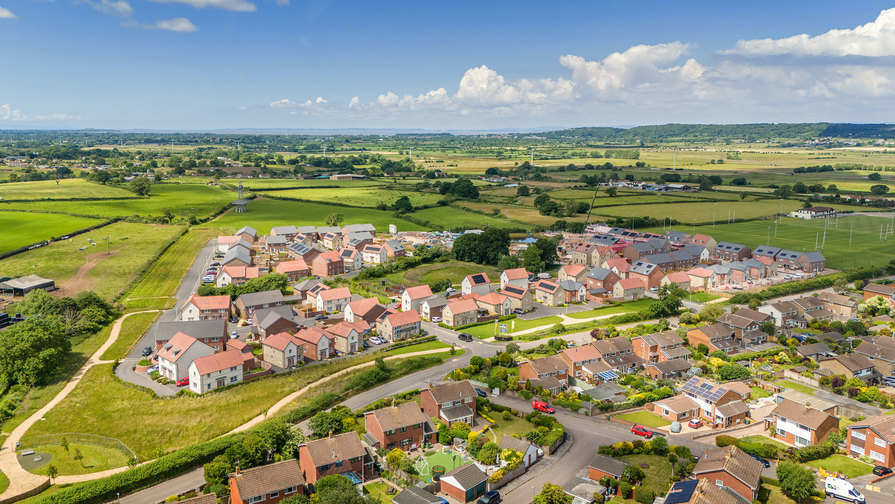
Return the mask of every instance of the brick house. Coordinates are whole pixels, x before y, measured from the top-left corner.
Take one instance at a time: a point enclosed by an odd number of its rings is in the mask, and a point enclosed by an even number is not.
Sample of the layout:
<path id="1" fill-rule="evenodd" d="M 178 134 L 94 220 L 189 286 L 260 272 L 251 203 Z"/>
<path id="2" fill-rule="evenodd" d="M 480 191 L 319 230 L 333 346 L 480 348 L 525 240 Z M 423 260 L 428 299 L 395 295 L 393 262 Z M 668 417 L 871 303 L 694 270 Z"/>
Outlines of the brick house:
<path id="1" fill-rule="evenodd" d="M 632 262 L 639 260 L 643 257 L 658 252 L 658 250 L 651 244 L 647 242 L 636 242 L 626 246 L 622 250 L 622 254 L 624 258 L 629 260 Z"/>
<path id="2" fill-rule="evenodd" d="M 301 326 L 292 318 L 294 314 L 291 306 L 284 305 L 270 308 L 256 310 L 253 316 L 251 325 L 253 334 L 260 335 L 263 340 L 270 334 L 285 332 L 292 334 L 299 330 Z"/>
<path id="3" fill-rule="evenodd" d="M 631 265 L 625 258 L 612 258 L 604 261 L 600 266 L 603 268 L 611 270 L 618 278 L 619 280 L 628 278 L 628 274 Z"/>
<path id="4" fill-rule="evenodd" d="M 665 361 L 653 362 L 649 362 L 644 365 L 643 373 L 651 378 L 655 380 L 664 379 L 673 379 L 681 377 L 685 373 L 689 371 L 692 367 L 687 359 L 674 359 Z"/>
<path id="5" fill-rule="evenodd" d="M 825 291 L 818 294 L 818 298 L 824 303 L 826 309 L 843 319 L 853 318 L 857 312 L 857 303 L 851 297 L 837 294 Z"/>
<path id="6" fill-rule="evenodd" d="M 309 244 L 301 242 L 296 242 L 288 245 L 286 248 L 286 252 L 287 256 L 293 259 L 301 259 L 308 263 L 312 263 L 315 258 L 320 255 L 321 252 Z M 313 272 L 313 265 L 312 267 L 312 271 L 316 276 L 316 272 Z"/>
<path id="7" fill-rule="evenodd" d="M 299 461 L 302 475 L 308 484 L 312 485 L 323 476 L 353 472 L 359 477 L 360 481 L 365 481 L 374 474 L 373 462 L 368 455 L 356 432 L 352 431 L 308 442 L 299 446 Z"/>
<path id="8" fill-rule="evenodd" d="M 607 365 L 615 372 L 619 374 L 624 374 L 636 372 L 641 366 L 643 362 L 634 352 L 632 342 L 623 336 L 612 337 L 614 338 L 594 340 L 592 344 L 600 354 L 601 361 Z"/>
<path id="9" fill-rule="evenodd" d="M 463 503 L 469 502 L 478 498 L 486 492 L 487 488 L 487 475 L 474 464 L 465 464 L 444 474 L 441 478 L 440 484 L 441 492 Z"/>
<path id="10" fill-rule="evenodd" d="M 810 446 L 823 443 L 831 433 L 839 431 L 839 419 L 830 414 L 795 402 L 784 398 L 778 404 L 771 413 L 775 430 L 775 438 L 779 439 L 797 447 Z"/>
<path id="11" fill-rule="evenodd" d="M 215 351 L 223 351 L 228 340 L 227 333 L 227 325 L 225 320 L 200 320 L 186 322 L 178 321 L 164 322 L 160 322 L 156 325 L 154 337 L 157 351 L 161 351 L 166 343 L 179 333 L 185 334 L 209 346 Z"/>
<path id="12" fill-rule="evenodd" d="M 463 295 L 476 294 L 483 295 L 490 292 L 490 280 L 485 272 L 466 276 L 461 283 L 461 291 Z"/>
<path id="13" fill-rule="evenodd" d="M 348 304 L 351 300 L 352 295 L 348 287 L 338 287 L 324 290 L 318 293 L 316 299 L 316 307 L 317 311 L 321 311 L 327 313 L 332 313 L 341 312 Z"/>
<path id="14" fill-rule="evenodd" d="M 718 242 L 714 249 L 713 254 L 713 259 L 720 261 L 732 262 L 745 260 L 751 257 L 751 250 L 748 246 L 740 244 L 728 242 Z"/>
<path id="15" fill-rule="evenodd" d="M 416 447 L 421 447 L 426 443 L 433 444 L 437 442 L 437 431 L 415 401 L 411 401 L 395 406 L 390 406 L 365 413 L 365 420 L 366 432 L 372 436 L 378 442 L 378 448 L 389 450 L 398 447 L 406 451 Z"/>
<path id="16" fill-rule="evenodd" d="M 329 251 L 320 254 L 313 258 L 311 266 L 313 275 L 320 277 L 330 277 L 344 273 L 344 264 L 338 252 L 334 251 Z"/>
<path id="17" fill-rule="evenodd" d="M 526 312 L 530 311 L 533 307 L 533 296 L 530 290 L 526 287 L 520 287 L 512 285 L 508 285 L 502 289 L 501 294 L 508 298 L 511 312 L 513 310 L 520 309 Z"/>
<path id="18" fill-rule="evenodd" d="M 684 424 L 693 418 L 698 418 L 699 414 L 699 405 L 692 399 L 683 394 L 656 401 L 652 403 L 652 412 L 657 415 L 671 422 L 677 421 Z"/>
<path id="19" fill-rule="evenodd" d="M 310 276 L 310 269 L 306 262 L 302 259 L 294 259 L 296 260 L 284 261 L 279 263 L 275 266 L 274 271 L 280 274 L 285 274 L 289 280 L 295 282 L 302 278 Z"/>
<path id="20" fill-rule="evenodd" d="M 586 301 L 587 290 L 584 284 L 573 280 L 564 280 L 559 283 L 559 288 L 561 291 L 560 295 L 563 303 L 580 303 Z"/>
<path id="21" fill-rule="evenodd" d="M 693 470 L 693 477 L 700 479 L 704 478 L 720 487 L 727 487 L 744 498 L 751 502 L 757 500 L 761 481 L 761 474 L 764 467 L 760 462 L 735 446 L 708 448 Z"/>
<path id="22" fill-rule="evenodd" d="M 269 336 L 262 341 L 262 353 L 264 361 L 283 369 L 291 369 L 304 362 L 305 346 L 307 343 L 285 332 L 280 332 Z"/>
<path id="23" fill-rule="evenodd" d="M 258 231 L 249 226 L 245 226 L 239 230 L 234 234 L 241 239 L 246 241 L 250 243 L 254 243 L 258 235 Z"/>
<path id="24" fill-rule="evenodd" d="M 228 295 L 216 296 L 200 296 L 194 293 L 182 307 L 181 320 L 186 321 L 211 320 L 225 320 L 229 318 L 230 308 L 230 298 Z"/>
<path id="25" fill-rule="evenodd" d="M 243 265 L 228 265 L 223 267 L 216 277 L 215 282 L 216 287 L 223 287 L 230 284 L 243 285 L 252 279 L 260 277 L 260 268 Z"/>
<path id="26" fill-rule="evenodd" d="M 344 310 L 344 319 L 348 322 L 355 322 L 364 321 L 371 325 L 386 311 L 386 307 L 379 303 L 378 298 L 363 298 L 363 299 L 352 301 L 348 303 Z"/>
<path id="27" fill-rule="evenodd" d="M 848 453 L 853 457 L 866 456 L 886 467 L 895 467 L 895 416 L 886 415 L 872 416 L 853 423 L 846 428 L 848 433 L 846 441 Z"/>
<path id="28" fill-rule="evenodd" d="M 662 268 L 655 264 L 642 260 L 637 260 L 631 267 L 628 273 L 628 279 L 639 279 L 649 289 L 656 288 L 661 285 L 661 281 L 665 274 Z"/>
<path id="29" fill-rule="evenodd" d="M 885 285 L 869 283 L 863 288 L 863 300 L 866 301 L 874 297 L 879 296 L 883 297 L 895 306 L 895 284 L 891 285 Z"/>
<path id="30" fill-rule="evenodd" d="M 823 360 L 818 363 L 820 369 L 827 369 L 834 374 L 844 375 L 847 379 L 854 378 L 859 378 L 867 384 L 872 384 L 878 382 L 881 375 L 874 366 L 873 362 L 864 355 L 856 353 L 839 355 L 831 359 Z"/>
<path id="31" fill-rule="evenodd" d="M 379 336 L 393 342 L 408 338 L 416 337 L 420 334 L 421 322 L 419 314 L 415 311 L 406 311 L 404 312 L 386 312 L 380 317 L 380 321 L 377 323 Z"/>
<path id="32" fill-rule="evenodd" d="M 275 289 L 267 291 L 253 293 L 243 294 L 238 297 L 234 303 L 235 311 L 242 317 L 249 318 L 255 311 L 255 310 L 285 305 L 286 303 L 281 291 Z"/>
<path id="33" fill-rule="evenodd" d="M 305 494 L 304 488 L 305 484 L 298 461 L 294 459 L 290 459 L 244 470 L 237 468 L 236 472 L 229 476 L 230 504 L 274 504 L 285 498 Z"/>
<path id="34" fill-rule="evenodd" d="M 387 258 L 392 261 L 398 257 L 402 257 L 406 256 L 406 250 L 399 240 L 388 240 L 382 244 L 387 254 Z"/>
<path id="35" fill-rule="evenodd" d="M 443 321 L 447 326 L 455 327 L 475 323 L 478 316 L 478 307 L 474 300 L 470 299 L 465 299 L 449 302 L 442 310 L 442 315 Z"/>
<path id="36" fill-rule="evenodd" d="M 569 368 L 565 360 L 558 355 L 554 355 L 522 362 L 519 367 L 519 382 L 524 383 L 529 380 L 553 377 L 563 385 L 567 384 Z"/>
<path id="37" fill-rule="evenodd" d="M 293 241 L 298 233 L 297 228 L 293 225 L 288 225 L 284 226 L 276 226 L 271 228 L 270 235 L 273 236 L 280 236 L 284 238 L 289 242 Z"/>
<path id="38" fill-rule="evenodd" d="M 699 407 L 699 414 L 711 428 L 726 428 L 744 423 L 749 411 L 748 405 L 744 402 L 750 397 L 751 391 L 745 385 L 734 382 L 727 384 L 719 385 L 709 380 L 698 377 L 692 377 L 682 387 L 683 395 L 693 400 Z M 739 389 L 741 384 L 743 390 Z"/>
<path id="39" fill-rule="evenodd" d="M 409 311 L 411 310 L 418 311 L 423 300 L 432 296 L 433 294 L 429 285 L 424 284 L 419 286 L 405 288 L 401 295 L 401 311 Z"/>
<path id="40" fill-rule="evenodd" d="M 528 289 L 528 282 L 529 274 L 525 268 L 515 268 L 509 269 L 503 271 L 500 276 L 500 287 L 502 290 L 506 288 L 506 286 L 511 285 L 523 289 Z"/>
<path id="41" fill-rule="evenodd" d="M 590 295 L 595 296 L 605 294 L 611 294 L 615 285 L 619 280 L 618 276 L 611 270 L 598 266 L 591 269 L 586 276 L 586 286 Z"/>
<path id="42" fill-rule="evenodd" d="M 289 242 L 283 236 L 263 236 L 260 242 L 260 248 L 261 252 L 266 252 L 272 256 L 276 256 L 282 253 L 284 253 Z"/>
<path id="43" fill-rule="evenodd" d="M 710 353 L 719 350 L 729 354 L 734 354 L 740 352 L 740 343 L 735 337 L 734 331 L 726 325 L 719 322 L 716 323 L 691 329 L 687 333 L 689 345 L 695 348 L 700 344 L 706 345 Z"/>
<path id="44" fill-rule="evenodd" d="M 450 425 L 456 422 L 461 422 L 473 425 L 476 412 L 476 405 L 477 395 L 473 387 L 468 380 L 456 382 L 448 382 L 436 385 L 430 385 L 420 392 L 420 403 L 423 410 L 429 417 L 436 418 L 445 422 Z"/>
<path id="45" fill-rule="evenodd" d="M 568 374 L 576 378 L 582 378 L 582 369 L 585 365 L 598 362 L 601 356 L 593 345 L 581 345 L 581 346 L 569 348 L 561 350 L 558 354 L 565 362 L 568 369 Z"/>
<path id="46" fill-rule="evenodd" d="M 689 350 L 683 346 L 683 339 L 674 331 L 668 330 L 662 332 L 637 336 L 631 339 L 634 353 L 646 362 L 658 362 L 676 359 L 681 359 L 688 360 L 689 356 Z"/>
<path id="47" fill-rule="evenodd" d="M 319 361 L 330 358 L 334 353 L 334 343 L 321 327 L 312 327 L 300 330 L 293 336 L 305 343 L 304 347 L 305 351 L 304 358 Z"/>
<path id="48" fill-rule="evenodd" d="M 727 313 L 723 314 L 718 318 L 718 322 L 726 325 L 732 330 L 737 338 L 741 338 L 744 332 L 755 330 L 759 330 L 763 323 L 773 319 L 770 315 L 747 308 L 741 308 L 734 313 Z"/>
<path id="49" fill-rule="evenodd" d="M 625 470 L 630 463 L 615 458 L 600 454 L 594 454 L 591 458 L 588 464 L 588 478 L 598 483 L 602 477 L 606 476 L 617 479 L 621 478 Z"/>
<path id="50" fill-rule="evenodd" d="M 189 384 L 191 390 L 196 393 L 201 394 L 224 386 L 237 384 L 242 382 L 244 369 L 244 364 L 247 359 L 254 361 L 253 357 L 235 349 L 225 351 L 194 359 L 188 368 Z"/>
<path id="51" fill-rule="evenodd" d="M 427 320 L 432 320 L 436 317 L 442 317 L 444 308 L 448 303 L 450 301 L 442 296 L 434 296 L 424 299 L 420 305 L 420 316 Z"/>
<path id="52" fill-rule="evenodd" d="M 188 377 L 188 369 L 191 363 L 196 359 L 214 354 L 215 350 L 211 347 L 184 333 L 179 332 L 163 345 L 157 355 L 159 368 L 158 372 L 164 377 L 170 380 L 178 381 Z"/>

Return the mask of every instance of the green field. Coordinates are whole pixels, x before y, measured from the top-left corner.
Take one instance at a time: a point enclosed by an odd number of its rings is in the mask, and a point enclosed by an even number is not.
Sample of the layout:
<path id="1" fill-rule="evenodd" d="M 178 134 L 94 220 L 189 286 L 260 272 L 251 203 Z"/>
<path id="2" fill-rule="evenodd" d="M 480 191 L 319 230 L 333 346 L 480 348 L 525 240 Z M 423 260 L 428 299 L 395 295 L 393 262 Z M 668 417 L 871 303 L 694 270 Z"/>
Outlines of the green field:
<path id="1" fill-rule="evenodd" d="M 382 182 L 374 180 L 342 181 L 335 181 L 327 179 L 251 179 L 243 178 L 242 181 L 244 189 L 258 189 L 260 193 L 263 190 L 268 190 L 287 189 L 305 187 L 364 187 L 377 186 L 382 184 Z M 220 182 L 229 184 L 235 187 L 238 185 L 238 179 L 228 178 L 220 180 Z"/>
<path id="2" fill-rule="evenodd" d="M 513 334 L 530 329 L 543 326 L 550 326 L 563 322 L 559 316 L 549 316 L 531 320 L 524 320 L 516 318 L 502 322 L 500 323 L 507 325 L 508 334 Z M 495 336 L 495 326 L 493 322 L 466 328 L 461 330 L 477 338 L 487 338 Z"/>
<path id="3" fill-rule="evenodd" d="M 0 276 L 16 277 L 33 273 L 54 280 L 62 294 L 73 296 L 82 290 L 93 290 L 106 299 L 112 299 L 127 287 L 132 280 L 160 250 L 183 229 L 179 226 L 139 224 L 123 222 L 118 222 L 76 237 L 70 241 L 62 241 L 0 261 Z M 106 255 L 106 237 L 110 237 L 109 244 L 110 255 Z M 93 239 L 97 246 L 90 245 L 89 239 Z"/>
<path id="4" fill-rule="evenodd" d="M 459 284 L 468 275 L 482 272 L 486 273 L 491 281 L 499 281 L 500 272 L 493 267 L 466 262 L 456 261 L 449 261 L 420 266 L 406 271 L 406 272 L 389 275 L 389 280 L 398 283 L 420 284 L 437 282 L 448 279 L 455 285 Z"/>
<path id="5" fill-rule="evenodd" d="M 638 411 L 619 415 L 615 417 L 649 427 L 653 427 L 656 428 L 670 425 L 671 422 L 647 411 Z"/>
<path id="6" fill-rule="evenodd" d="M 789 388 L 797 391 L 812 395 L 815 393 L 815 389 L 809 386 L 788 380 L 782 380 L 777 382 L 777 384 L 783 387 Z"/>
<path id="7" fill-rule="evenodd" d="M 72 475 L 92 473 L 125 466 L 129 459 L 122 451 L 91 444 L 77 443 L 69 443 L 68 451 L 60 445 L 52 445 L 35 447 L 35 452 L 51 454 L 51 462 L 31 471 L 36 474 L 47 475 L 49 466 L 53 465 L 58 471 L 59 475 Z M 78 460 L 74 459 L 75 450 L 79 451 L 82 458 Z"/>
<path id="8" fill-rule="evenodd" d="M 645 476 L 641 486 L 651 489 L 655 495 L 663 495 L 669 488 L 673 469 L 671 464 L 666 457 L 655 455 L 650 455 L 637 454 L 620 457 L 624 461 L 634 464 L 637 464 L 644 468 Z"/>
<path id="9" fill-rule="evenodd" d="M 96 219 L 44 213 L 4 211 L 0 211 L 0 226 L 4 231 L 0 235 L 0 253 L 5 252 L 55 237 L 61 237 L 68 233 L 93 226 L 103 221 Z M 0 204 L 0 210 L 5 208 Z"/>
<path id="10" fill-rule="evenodd" d="M 138 198 L 133 192 L 125 188 L 91 182 L 78 178 L 60 179 L 58 185 L 55 180 L 43 181 L 8 183 L 0 185 L 0 201 L 55 199 L 83 199 L 122 198 Z"/>
<path id="11" fill-rule="evenodd" d="M 116 360 L 125 358 L 133 346 L 146 332 L 151 326 L 161 312 L 152 312 L 150 313 L 140 313 L 129 316 L 123 323 L 117 339 L 101 356 L 101 360 Z"/>
<path id="12" fill-rule="evenodd" d="M 327 216 L 333 213 L 341 213 L 344 217 L 343 224 L 362 223 L 372 223 L 378 230 L 387 231 L 389 224 L 395 224 L 399 231 L 422 230 L 422 226 L 394 217 L 392 212 L 361 208 L 340 207 L 315 203 L 268 199 L 264 198 L 255 200 L 247 204 L 247 213 L 238 213 L 230 211 L 210 222 L 209 225 L 219 226 L 228 232 L 233 232 L 246 225 L 252 226 L 261 233 L 267 233 L 273 226 L 288 225 L 307 225 L 324 226 Z"/>
<path id="13" fill-rule="evenodd" d="M 412 214 L 413 217 L 427 221 L 444 229 L 483 229 L 487 227 L 508 228 L 528 227 L 526 225 L 506 220 L 506 218 L 489 215 L 484 215 L 454 207 L 437 207 L 417 211 Z M 501 208 L 498 206 L 492 205 L 493 208 Z"/>
<path id="14" fill-rule="evenodd" d="M 647 307 L 653 302 L 650 298 L 625 303 L 617 304 L 585 311 L 577 312 L 568 314 L 569 318 L 580 319 L 586 319 L 608 315 L 618 314 L 638 311 Z"/>
<path id="15" fill-rule="evenodd" d="M 341 204 L 363 207 L 374 208 L 381 203 L 390 206 L 399 198 L 403 196 L 408 196 L 413 206 L 432 206 L 445 197 L 437 193 L 432 193 L 395 190 L 382 187 L 345 187 L 343 188 L 295 189 L 266 192 L 262 194 L 328 203 L 334 200 Z"/>
<path id="16" fill-rule="evenodd" d="M 780 200 L 739 201 L 687 203 L 674 203 L 602 207 L 595 209 L 594 213 L 605 216 L 630 218 L 631 217 L 649 217 L 660 219 L 667 217 L 678 221 L 685 225 L 692 222 L 701 223 L 711 223 L 714 210 L 715 222 L 727 222 L 728 214 L 732 219 L 735 214 L 736 219 L 751 219 L 772 216 L 780 212 Z M 800 202 L 793 200 L 784 200 L 782 206 L 784 214 L 803 206 Z"/>

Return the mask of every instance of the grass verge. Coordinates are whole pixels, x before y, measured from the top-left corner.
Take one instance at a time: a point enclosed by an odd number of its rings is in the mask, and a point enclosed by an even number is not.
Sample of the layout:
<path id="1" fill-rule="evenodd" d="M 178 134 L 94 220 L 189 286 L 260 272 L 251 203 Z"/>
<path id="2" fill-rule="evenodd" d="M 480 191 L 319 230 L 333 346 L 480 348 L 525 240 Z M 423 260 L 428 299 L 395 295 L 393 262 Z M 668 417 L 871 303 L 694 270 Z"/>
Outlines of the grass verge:
<path id="1" fill-rule="evenodd" d="M 661 427 L 669 425 L 671 422 L 647 411 L 637 411 L 635 412 L 627 413 L 615 416 L 618 418 L 643 425 L 649 427 Z"/>

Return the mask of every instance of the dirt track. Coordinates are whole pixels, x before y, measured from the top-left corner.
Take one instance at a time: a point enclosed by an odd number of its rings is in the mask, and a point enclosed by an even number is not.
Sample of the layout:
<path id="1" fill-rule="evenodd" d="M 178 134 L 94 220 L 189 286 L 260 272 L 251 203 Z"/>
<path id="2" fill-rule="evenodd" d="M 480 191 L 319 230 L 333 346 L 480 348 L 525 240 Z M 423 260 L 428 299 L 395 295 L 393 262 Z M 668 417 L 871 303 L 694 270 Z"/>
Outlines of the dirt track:
<path id="1" fill-rule="evenodd" d="M 111 250 L 108 255 L 104 252 L 99 252 L 91 254 L 85 256 L 85 262 L 78 269 L 73 276 L 61 283 L 58 288 L 54 293 L 59 296 L 74 296 L 78 293 L 83 291 L 90 290 L 91 284 L 91 280 L 87 277 L 90 271 L 101 261 L 118 253 L 120 249 Z"/>

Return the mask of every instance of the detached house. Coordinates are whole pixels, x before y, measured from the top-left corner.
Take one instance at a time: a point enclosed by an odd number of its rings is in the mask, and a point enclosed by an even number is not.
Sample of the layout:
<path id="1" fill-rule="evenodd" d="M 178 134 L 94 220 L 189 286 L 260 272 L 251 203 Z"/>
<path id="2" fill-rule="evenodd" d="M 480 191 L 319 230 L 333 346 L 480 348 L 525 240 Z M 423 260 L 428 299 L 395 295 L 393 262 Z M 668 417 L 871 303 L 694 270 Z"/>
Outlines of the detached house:
<path id="1" fill-rule="evenodd" d="M 283 369 L 291 369 L 304 362 L 305 347 L 306 343 L 291 335 L 285 332 L 269 335 L 262 343 L 263 357 L 264 361 Z"/>
<path id="2" fill-rule="evenodd" d="M 237 231 L 235 235 L 241 239 L 246 241 L 250 243 L 254 243 L 258 236 L 258 232 L 253 228 L 249 226 L 245 226 Z"/>
<path id="3" fill-rule="evenodd" d="M 594 267 L 586 274 L 586 287 L 590 296 L 599 298 L 608 296 L 612 294 L 614 286 L 619 280 L 618 276 L 610 270 L 602 267 Z"/>
<path id="4" fill-rule="evenodd" d="M 260 269 L 257 267 L 234 265 L 227 265 L 222 268 L 215 280 L 215 285 L 219 288 L 230 284 L 243 285 L 252 279 L 260 277 Z"/>
<path id="5" fill-rule="evenodd" d="M 582 283 L 585 281 L 588 270 L 586 265 L 582 264 L 569 264 L 561 267 L 557 277 L 559 281 L 571 280 L 577 282 Z"/>
<path id="6" fill-rule="evenodd" d="M 343 321 L 327 327 L 324 330 L 333 342 L 333 346 L 336 352 L 342 354 L 349 354 L 357 352 L 361 349 L 360 336 L 354 324 L 346 321 Z"/>
<path id="7" fill-rule="evenodd" d="M 825 308 L 839 317 L 843 319 L 853 318 L 857 312 L 857 302 L 848 296 L 841 295 L 826 291 L 818 293 L 818 298 L 825 304 Z"/>
<path id="8" fill-rule="evenodd" d="M 261 246 L 260 248 L 262 252 L 266 252 L 273 256 L 284 253 L 289 242 L 283 236 L 264 236 L 261 241 Z"/>
<path id="9" fill-rule="evenodd" d="M 341 312 L 348 304 L 351 300 L 352 295 L 348 287 L 341 287 L 324 290 L 318 293 L 316 299 L 316 307 L 317 311 L 321 311 L 327 313 L 332 313 Z"/>
<path id="10" fill-rule="evenodd" d="M 895 463 L 895 416 L 887 415 L 869 417 L 853 423 L 846 428 L 848 433 L 846 441 L 849 455 L 855 457 L 866 456 L 886 467 L 892 467 Z"/>
<path id="11" fill-rule="evenodd" d="M 686 272 L 690 279 L 690 290 L 708 290 L 715 287 L 717 284 L 717 280 L 715 272 L 709 269 L 702 267 L 696 267 Z"/>
<path id="12" fill-rule="evenodd" d="M 243 470 L 238 469 L 235 473 L 229 476 L 230 504 L 274 504 L 286 498 L 296 495 L 304 495 L 305 480 L 296 459 L 289 459 L 283 461 Z"/>
<path id="13" fill-rule="evenodd" d="M 237 313 L 242 317 L 250 318 L 256 310 L 285 305 L 286 303 L 281 291 L 276 289 L 272 290 L 253 293 L 243 294 L 238 297 L 234 303 L 234 307 Z"/>
<path id="14" fill-rule="evenodd" d="M 508 285 L 501 290 L 501 292 L 509 301 L 510 311 L 520 309 L 525 312 L 530 311 L 533 307 L 533 296 L 530 290 L 526 287 L 519 287 L 512 285 Z"/>
<path id="15" fill-rule="evenodd" d="M 771 413 L 775 430 L 775 438 L 779 439 L 797 447 L 812 446 L 824 442 L 831 433 L 839 431 L 839 419 L 827 413 L 795 402 L 784 398 L 778 404 Z"/>
<path id="16" fill-rule="evenodd" d="M 424 299 L 420 305 L 420 314 L 421 318 L 432 321 L 436 317 L 442 317 L 443 308 L 448 304 L 449 300 L 443 297 L 434 295 L 425 299 Z"/>
<path id="17" fill-rule="evenodd" d="M 718 242 L 712 237 L 708 235 L 702 234 L 695 234 L 687 241 L 691 244 L 706 247 L 709 251 L 710 254 L 713 254 Z"/>
<path id="18" fill-rule="evenodd" d="M 200 296 L 193 294 L 187 302 L 183 305 L 182 309 L 181 320 L 186 321 L 213 320 L 226 320 L 229 318 L 230 306 L 230 296 L 226 295 L 218 296 Z"/>
<path id="19" fill-rule="evenodd" d="M 613 298 L 627 301 L 639 299 L 643 297 L 645 293 L 645 285 L 640 279 L 632 278 L 628 278 L 626 279 L 620 280 L 613 286 Z"/>
<path id="20" fill-rule="evenodd" d="M 612 271 L 620 280 L 628 278 L 628 274 L 631 265 L 625 258 L 613 258 L 612 259 L 608 259 L 601 263 L 601 267 Z"/>
<path id="21" fill-rule="evenodd" d="M 505 289 L 508 285 L 514 286 L 518 288 L 528 290 L 528 282 L 529 274 L 525 268 L 515 268 L 513 269 L 508 269 L 503 271 L 500 276 L 500 286 L 501 290 Z"/>
<path id="22" fill-rule="evenodd" d="M 586 365 L 598 362 L 601 356 L 594 346 L 590 345 L 581 345 L 581 346 L 569 348 L 561 350 L 558 354 L 565 362 L 568 369 L 568 374 L 576 378 L 582 378 L 582 368 Z"/>
<path id="23" fill-rule="evenodd" d="M 672 287 L 686 291 L 690 291 L 691 285 L 691 280 L 689 275 L 687 272 L 679 271 L 670 273 L 661 279 L 661 285 L 671 285 Z"/>
<path id="24" fill-rule="evenodd" d="M 388 261 L 387 251 L 384 246 L 371 244 L 364 247 L 361 251 L 362 259 L 365 264 L 382 264 Z"/>
<path id="25" fill-rule="evenodd" d="M 482 295 L 486 294 L 490 292 L 490 281 L 486 273 L 477 273 L 465 277 L 461 283 L 461 291 L 463 295 L 475 294 Z"/>
<path id="26" fill-rule="evenodd" d="M 504 295 L 494 292 L 492 292 L 485 295 L 478 296 L 475 300 L 479 308 L 488 312 L 488 313 L 500 316 L 509 315 L 512 311 L 510 299 Z"/>
<path id="27" fill-rule="evenodd" d="M 405 288 L 401 295 L 401 311 L 418 311 L 423 300 L 432 296 L 433 294 L 429 285 L 424 284 L 419 286 Z"/>
<path id="28" fill-rule="evenodd" d="M 476 322 L 478 317 L 478 306 L 473 299 L 465 299 L 450 302 L 443 307 L 442 312 L 443 321 L 447 326 L 456 327 L 471 324 Z"/>
<path id="29" fill-rule="evenodd" d="M 567 385 L 569 368 L 565 361 L 559 355 L 555 355 L 522 362 L 519 367 L 519 383 L 531 382 L 532 387 L 542 386 L 545 389 L 555 393 L 563 386 Z"/>
<path id="30" fill-rule="evenodd" d="M 429 417 L 440 419 L 450 425 L 456 422 L 466 423 L 472 425 L 476 414 L 476 405 L 477 395 L 473 387 L 467 380 L 456 382 L 448 382 L 436 385 L 430 385 L 420 393 L 420 403 L 423 410 Z"/>
<path id="31" fill-rule="evenodd" d="M 697 479 L 705 479 L 710 482 L 714 482 L 716 486 L 728 488 L 750 502 L 757 500 L 761 482 L 761 474 L 764 467 L 761 462 L 734 446 L 707 449 L 693 470 L 693 477 Z"/>
<path id="32" fill-rule="evenodd" d="M 564 292 L 557 283 L 547 280 L 541 280 L 536 283 L 534 289 L 536 301 L 547 306 L 556 306 L 565 302 Z"/>
<path id="33" fill-rule="evenodd" d="M 759 330 L 764 322 L 772 320 L 770 315 L 747 308 L 741 308 L 734 313 L 725 313 L 718 318 L 718 322 L 728 326 L 734 333 L 737 338 L 741 338 L 746 331 Z"/>
<path id="34" fill-rule="evenodd" d="M 399 240 L 389 240 L 383 243 L 383 247 L 387 254 L 387 258 L 392 261 L 398 257 L 402 257 L 406 256 L 406 250 Z"/>
<path id="35" fill-rule="evenodd" d="M 385 312 L 380 318 L 378 325 L 379 336 L 393 342 L 404 339 L 416 337 L 420 334 L 421 320 L 419 314 L 415 311 L 408 311 L 404 312 Z"/>
<path id="36" fill-rule="evenodd" d="M 197 358 L 189 365 L 188 370 L 190 388 L 193 392 L 201 394 L 217 388 L 242 383 L 245 359 L 255 360 L 250 354 L 246 354 L 236 349 L 225 351 Z"/>
<path id="37" fill-rule="evenodd" d="M 364 298 L 362 299 L 349 302 L 344 309 L 344 317 L 345 321 L 353 323 L 363 321 L 371 325 L 386 311 L 386 307 L 379 303 L 378 298 Z"/>
<path id="38" fill-rule="evenodd" d="M 881 375 L 876 369 L 873 363 L 866 356 L 856 353 L 839 355 L 831 359 L 823 360 L 818 363 L 820 369 L 827 369 L 833 374 L 844 375 L 847 379 L 854 378 L 859 378 L 867 384 L 872 384 L 878 382 Z"/>
<path id="39" fill-rule="evenodd" d="M 670 360 L 654 362 L 649 362 L 644 365 L 643 373 L 655 380 L 664 379 L 671 379 L 678 378 L 690 370 L 692 366 L 687 359 L 682 358 Z"/>
<path id="40" fill-rule="evenodd" d="M 166 343 L 158 354 L 159 373 L 164 377 L 170 380 L 179 381 L 187 377 L 190 364 L 196 359 L 216 353 L 211 347 L 183 333 L 179 332 Z"/>
<path id="41" fill-rule="evenodd" d="M 691 377 L 682 387 L 683 395 L 693 400 L 699 407 L 699 415 L 713 428 L 726 428 L 744 423 L 750 409 L 745 402 L 749 398 L 751 391 L 747 386 L 734 382 L 730 384 L 720 385 L 705 379 L 697 377 Z"/>
<path id="42" fill-rule="evenodd" d="M 157 351 L 161 351 L 164 345 L 170 341 L 179 332 L 196 339 L 212 348 L 215 351 L 223 351 L 228 340 L 227 333 L 227 325 L 225 320 L 200 320 L 185 322 L 178 321 L 164 322 L 160 322 L 156 325 L 154 337 Z"/>
<path id="43" fill-rule="evenodd" d="M 302 278 L 310 276 L 310 269 L 306 262 L 302 259 L 298 259 L 296 260 L 284 261 L 277 264 L 274 270 L 277 273 L 286 275 L 290 281 L 295 282 Z"/>
<path id="44" fill-rule="evenodd" d="M 374 472 L 374 463 L 367 453 L 356 432 L 352 431 L 312 441 L 299 446 L 299 459 L 302 475 L 308 484 L 312 485 L 318 480 L 324 476 L 335 474 L 346 474 L 351 473 L 361 482 L 366 481 Z"/>
<path id="45" fill-rule="evenodd" d="M 431 423 L 416 402 L 411 401 L 395 406 L 390 406 L 365 413 L 365 420 L 366 432 L 375 439 L 374 448 L 389 450 L 397 447 L 406 451 L 418 447 L 422 447 L 425 443 L 436 444 L 438 432 Z"/>

